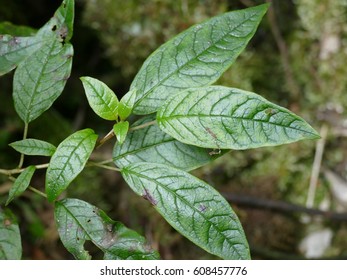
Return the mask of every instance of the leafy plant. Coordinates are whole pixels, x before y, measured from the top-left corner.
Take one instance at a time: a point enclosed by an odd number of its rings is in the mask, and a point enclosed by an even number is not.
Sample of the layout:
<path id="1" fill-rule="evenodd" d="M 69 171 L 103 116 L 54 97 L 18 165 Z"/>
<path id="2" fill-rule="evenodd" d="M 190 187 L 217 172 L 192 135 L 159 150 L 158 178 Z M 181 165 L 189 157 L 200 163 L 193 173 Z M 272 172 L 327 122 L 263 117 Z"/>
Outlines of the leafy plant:
<path id="1" fill-rule="evenodd" d="M 0 73 L 4 74 L 16 68 L 13 83 L 13 98 L 16 111 L 24 123 L 24 138 L 9 145 L 21 154 L 18 168 L 0 170 L 14 182 L 5 206 L 0 212 L 0 257 L 4 259 L 21 258 L 21 245 L 18 225 L 8 206 L 15 199 L 28 189 L 45 197 L 54 204 L 56 225 L 63 245 L 77 259 L 91 259 L 90 255 L 85 248 L 85 241 L 92 241 L 104 254 L 104 259 L 159 259 L 159 254 L 149 246 L 144 238 L 121 223 L 114 221 L 101 210 L 85 201 L 72 198 L 62 198 L 62 193 L 87 165 L 110 169 L 120 173 L 133 191 L 146 200 L 180 233 L 208 252 L 224 259 L 250 259 L 250 251 L 241 223 L 231 207 L 218 191 L 211 186 L 187 172 L 209 163 L 232 149 L 245 149 L 284 144 L 306 139 L 315 139 L 319 137 L 316 131 L 301 118 L 286 109 L 272 103 L 254 93 L 238 89 L 212 85 L 235 60 L 251 39 L 268 7 L 266 4 L 242 10 L 225 13 L 191 27 L 164 44 L 148 57 L 131 84 L 129 92 L 119 100 L 115 94 L 106 84 L 92 77 L 80 77 L 90 106 L 99 117 L 114 123 L 109 133 L 101 139 L 89 127 L 67 136 L 57 147 L 42 140 L 27 138 L 29 124 L 52 106 L 53 102 L 60 96 L 71 73 L 73 50 L 70 40 L 73 34 L 74 0 L 65 0 L 50 20 L 32 36 L 21 37 L 10 35 L 0 35 Z M 116 137 L 112 158 L 101 162 L 94 162 L 89 159 L 95 148 L 110 140 Z M 29 185 L 37 169 L 46 169 L 45 193 Z M 45 156 L 50 158 L 49 163 L 23 168 L 24 156 Z M 127 120 L 132 115 L 145 115 L 132 124 Z M 113 162 L 117 167 L 108 165 Z"/>

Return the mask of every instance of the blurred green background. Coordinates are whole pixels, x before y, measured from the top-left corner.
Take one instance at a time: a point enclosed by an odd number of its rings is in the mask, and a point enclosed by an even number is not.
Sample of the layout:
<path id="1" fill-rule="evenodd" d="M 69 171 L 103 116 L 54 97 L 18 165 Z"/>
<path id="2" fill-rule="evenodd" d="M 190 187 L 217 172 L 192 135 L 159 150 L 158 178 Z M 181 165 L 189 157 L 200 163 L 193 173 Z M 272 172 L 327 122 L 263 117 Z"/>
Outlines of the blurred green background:
<path id="1" fill-rule="evenodd" d="M 88 75 L 99 79 L 109 85 L 119 97 L 127 92 L 131 82 L 147 56 L 164 42 L 193 24 L 227 11 L 272 2 L 271 7 L 246 50 L 217 83 L 256 92 L 273 102 L 292 110 L 309 122 L 322 136 L 321 141 L 305 141 L 283 146 L 244 151 L 233 151 L 211 164 L 193 172 L 223 193 L 239 216 L 244 227 L 254 259 L 347 258 L 347 141 L 347 106 L 347 0 L 176 0 L 77 0 L 73 43 L 75 51 L 72 74 L 62 95 L 50 110 L 30 125 L 29 137 L 48 141 L 56 145 L 75 130 L 90 127 L 103 137 L 112 127 L 112 123 L 97 118 L 88 106 L 79 77 Z M 164 259 L 214 259 L 172 229 L 151 207 L 149 203 L 133 194 L 116 172 L 87 168 L 69 187 L 67 196 L 86 200 L 107 212 L 109 216 L 144 235 Z M 61 244 L 54 224 L 52 206 L 33 193 L 28 192 L 10 205 L 19 219 L 25 259 L 71 259 Z M 23 125 L 14 110 L 11 91 L 13 72 L 0 78 L 0 168 L 14 168 L 20 158 L 7 144 L 22 138 Z M 38 28 L 51 17 L 62 1 L 35 0 L 0 0 L 0 20 Z M 93 157 L 103 160 L 111 158 L 113 148 L 111 143 L 97 150 Z M 0 206 L 6 199 L 10 185 L 4 176 L 0 176 Z M 44 171 L 35 176 L 32 184 L 38 188 L 44 187 Z M 46 163 L 46 158 L 27 158 L 24 165 Z M 98 257 L 96 249 L 90 246 L 90 251 Z"/>

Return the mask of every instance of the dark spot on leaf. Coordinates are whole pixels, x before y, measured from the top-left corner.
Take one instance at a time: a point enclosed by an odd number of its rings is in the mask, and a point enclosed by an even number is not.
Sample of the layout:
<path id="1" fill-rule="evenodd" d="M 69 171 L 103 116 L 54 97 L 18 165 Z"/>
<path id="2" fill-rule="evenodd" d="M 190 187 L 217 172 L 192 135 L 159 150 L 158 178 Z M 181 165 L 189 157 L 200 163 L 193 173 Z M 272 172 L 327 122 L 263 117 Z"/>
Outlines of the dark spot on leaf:
<path id="1" fill-rule="evenodd" d="M 154 198 L 148 191 L 149 190 L 145 189 L 144 188 L 145 192 L 142 196 L 144 199 L 148 200 L 151 204 L 155 206 L 156 204 L 157 206 L 157 202 Z"/>
<path id="2" fill-rule="evenodd" d="M 217 136 L 212 132 L 210 128 L 205 128 L 208 133 L 209 134 L 213 137 L 211 138 L 217 139 Z"/>
<path id="3" fill-rule="evenodd" d="M 88 218 L 87 223 L 91 222 L 91 219 L 89 219 Z"/>
<path id="4" fill-rule="evenodd" d="M 202 204 L 199 205 L 199 209 L 201 212 L 205 212 L 207 210 L 207 206 Z"/>
<path id="5" fill-rule="evenodd" d="M 54 25 L 51 30 L 54 31 L 58 30 L 57 29 L 57 26 L 55 25 Z"/>
<path id="6" fill-rule="evenodd" d="M 277 113 L 277 111 L 276 110 L 271 108 L 267 108 L 265 111 L 266 114 L 270 116 L 271 116 Z"/>
<path id="7" fill-rule="evenodd" d="M 77 237 L 77 241 L 81 240 L 79 239 L 81 238 Z"/>

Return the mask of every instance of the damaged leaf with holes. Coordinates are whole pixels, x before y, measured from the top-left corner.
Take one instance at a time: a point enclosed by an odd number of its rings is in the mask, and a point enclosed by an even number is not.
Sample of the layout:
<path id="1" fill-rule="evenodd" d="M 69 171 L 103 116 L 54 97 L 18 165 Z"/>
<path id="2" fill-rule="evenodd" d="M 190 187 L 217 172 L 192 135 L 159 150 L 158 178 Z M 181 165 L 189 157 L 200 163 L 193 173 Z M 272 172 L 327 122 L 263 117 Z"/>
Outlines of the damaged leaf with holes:
<path id="1" fill-rule="evenodd" d="M 159 258 L 159 254 L 150 247 L 144 238 L 134 231 L 127 228 L 121 223 L 114 221 L 106 215 L 106 213 L 94 206 L 81 200 L 75 199 L 65 199 L 55 202 L 55 220 L 57 225 L 60 238 L 66 248 L 76 259 L 83 260 L 93 258 L 90 254 L 84 247 L 86 241 L 90 241 L 104 253 L 103 258 L 109 260 L 154 260 Z"/>

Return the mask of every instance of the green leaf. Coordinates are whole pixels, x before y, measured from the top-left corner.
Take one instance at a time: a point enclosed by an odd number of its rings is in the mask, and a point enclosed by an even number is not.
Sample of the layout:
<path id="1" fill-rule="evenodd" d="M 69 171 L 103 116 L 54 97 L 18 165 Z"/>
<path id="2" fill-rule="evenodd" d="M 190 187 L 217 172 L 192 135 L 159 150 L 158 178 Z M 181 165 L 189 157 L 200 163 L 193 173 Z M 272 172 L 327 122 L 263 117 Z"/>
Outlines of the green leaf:
<path id="1" fill-rule="evenodd" d="M 42 46 L 43 41 L 38 39 L 34 37 L 17 37 L 9 35 L 0 35 L 0 76 L 5 74 L 15 68 L 22 61 L 36 51 Z"/>
<path id="2" fill-rule="evenodd" d="M 29 36 L 36 35 L 34 34 L 38 31 L 29 26 L 17 25 L 13 24 L 10 22 L 4 21 L 6 22 L 0 22 L 0 34 L 8 34 L 14 36 Z"/>
<path id="3" fill-rule="evenodd" d="M 113 130 L 118 142 L 119 142 L 120 146 L 123 143 L 126 138 L 129 128 L 129 122 L 127 121 L 122 121 L 117 123 L 113 126 Z"/>
<path id="4" fill-rule="evenodd" d="M 118 114 L 121 120 L 123 120 L 127 119 L 130 114 L 131 114 L 133 107 L 135 103 L 136 97 L 136 89 L 133 89 L 124 95 L 120 101 L 118 109 Z"/>
<path id="5" fill-rule="evenodd" d="M 50 161 L 46 174 L 46 191 L 48 199 L 51 202 L 55 200 L 68 186 L 77 176 L 82 171 L 96 144 L 97 136 L 92 129 L 85 129 L 76 132 L 68 137 L 62 142 L 58 146 Z"/>
<path id="6" fill-rule="evenodd" d="M 116 165 L 121 168 L 133 163 L 140 162 L 145 162 L 160 163 L 172 166 L 187 171 L 195 169 L 208 163 L 225 153 L 224 151 L 219 154 L 215 153 L 211 150 L 194 146 L 184 144 L 165 133 L 156 125 L 151 125 L 138 130 L 130 131 L 122 146 L 116 141 L 113 152 L 113 160 Z M 146 116 L 133 124 L 134 127 L 148 123 L 154 120 L 154 116 Z"/>
<path id="7" fill-rule="evenodd" d="M 134 231 L 127 228 L 119 222 L 114 221 L 107 216 L 103 211 L 88 203 L 77 199 L 64 199 L 55 203 L 55 219 L 60 237 L 64 245 L 70 253 L 72 253 L 76 259 L 90 259 L 91 257 L 84 247 L 84 243 L 88 240 L 92 241 L 98 248 L 104 252 L 104 259 L 147 259 L 151 260 L 159 258 L 159 254 L 151 249 L 147 244 L 144 238 Z"/>
<path id="8" fill-rule="evenodd" d="M 13 95 L 15 108 L 18 114 L 25 123 L 29 123 L 41 115 L 45 111 L 50 108 L 54 101 L 59 97 L 63 90 L 67 80 L 70 75 L 72 63 L 73 49 L 72 44 L 62 44 L 55 40 L 51 40 L 45 44 L 37 51 L 21 63 L 19 65 L 15 72 L 14 78 Z"/>
<path id="9" fill-rule="evenodd" d="M 56 11 L 52 18 L 42 27 L 38 30 L 37 36 L 39 37 L 46 38 L 44 37 L 52 38 L 56 41 L 58 41 L 64 44 L 69 42 L 73 34 L 74 9 L 74 0 L 64 0 L 61 5 Z"/>
<path id="10" fill-rule="evenodd" d="M 131 188 L 139 195 L 148 200 L 161 215 L 178 231 L 197 245 L 211 253 L 225 259 L 250 259 L 249 248 L 241 225 L 237 217 L 225 199 L 213 188 L 204 182 L 184 171 L 160 164 L 148 163 L 136 163 L 123 168 L 121 172 L 124 178 Z"/>
<path id="11" fill-rule="evenodd" d="M 59 36 L 64 42 L 68 42 L 72 37 L 73 33 L 74 11 L 74 0 L 64 0 L 60 7 L 58 9 L 55 13 L 53 18 L 57 19 L 58 26 L 56 31 Z"/>
<path id="12" fill-rule="evenodd" d="M 35 166 L 29 166 L 17 177 L 12 187 L 9 192 L 9 196 L 7 200 L 5 205 L 7 206 L 14 198 L 19 196 L 20 195 L 28 188 L 32 177 L 36 169 Z"/>
<path id="13" fill-rule="evenodd" d="M 0 207 L 0 260 L 20 260 L 22 255 L 22 249 L 20 231 L 15 217 L 13 213 L 7 208 L 3 210 Z"/>
<path id="14" fill-rule="evenodd" d="M 148 114 L 156 111 L 168 97 L 183 89 L 194 87 L 201 87 L 214 83 L 235 60 L 239 54 L 243 51 L 249 41 L 253 36 L 263 16 L 267 10 L 269 5 L 266 4 L 246 9 L 227 13 L 212 18 L 200 24 L 195 25 L 175 37 L 156 50 L 144 63 L 131 85 L 131 89 L 136 88 L 137 92 L 136 102 L 133 110 L 134 114 Z"/>
<path id="15" fill-rule="evenodd" d="M 10 144 L 9 145 L 17 151 L 23 154 L 27 155 L 48 156 L 52 156 L 56 149 L 56 147 L 48 142 L 36 139 L 34 139 L 29 138 L 23 140 L 17 141 Z"/>
<path id="16" fill-rule="evenodd" d="M 308 124 L 301 118 L 284 108 L 274 104 L 254 93 L 248 92 L 238 89 L 230 88 L 219 86 L 211 86 L 206 88 L 194 89 L 189 89 L 178 94 L 170 98 L 160 109 L 157 114 L 157 121 L 159 126 L 162 130 L 181 142 L 202 147 L 206 147 L 220 149 L 245 149 L 284 144 L 293 142 L 304 139 L 314 139 L 319 138 L 318 133 Z"/>
<path id="17" fill-rule="evenodd" d="M 118 104 L 119 102 L 117 97 L 113 91 L 104 83 L 94 78 L 88 77 L 81 77 L 81 79 L 89 104 L 95 113 L 102 118 L 108 120 L 116 120 L 118 117 Z"/>

